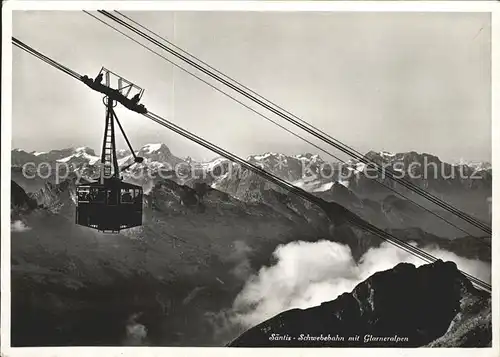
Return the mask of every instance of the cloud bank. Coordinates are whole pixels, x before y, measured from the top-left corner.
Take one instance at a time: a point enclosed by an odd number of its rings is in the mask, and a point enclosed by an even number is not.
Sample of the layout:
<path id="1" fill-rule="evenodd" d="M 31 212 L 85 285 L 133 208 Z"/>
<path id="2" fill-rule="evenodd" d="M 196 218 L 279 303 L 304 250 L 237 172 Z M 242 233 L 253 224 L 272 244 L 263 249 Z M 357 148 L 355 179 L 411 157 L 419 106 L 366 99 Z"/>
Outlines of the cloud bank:
<path id="1" fill-rule="evenodd" d="M 355 286 L 376 272 L 389 269 L 402 262 L 413 263 L 416 267 L 425 264 L 425 262 L 394 246 L 385 242 L 379 247 L 368 250 L 357 264 L 348 246 L 329 241 L 309 242 L 297 241 L 278 247 L 273 254 L 276 262 L 273 266 L 261 268 L 257 274 L 250 277 L 242 290 L 235 299 L 231 310 L 223 312 L 224 317 L 219 316 L 219 325 L 223 321 L 221 328 L 231 328 L 247 329 L 283 311 L 294 308 L 306 308 L 319 305 L 323 302 L 333 300 L 343 293 L 352 291 Z M 491 282 L 491 264 L 485 262 L 463 258 L 453 253 L 436 248 L 430 247 L 424 249 L 436 257 L 446 261 L 454 261 L 460 269 L 487 282 Z"/>

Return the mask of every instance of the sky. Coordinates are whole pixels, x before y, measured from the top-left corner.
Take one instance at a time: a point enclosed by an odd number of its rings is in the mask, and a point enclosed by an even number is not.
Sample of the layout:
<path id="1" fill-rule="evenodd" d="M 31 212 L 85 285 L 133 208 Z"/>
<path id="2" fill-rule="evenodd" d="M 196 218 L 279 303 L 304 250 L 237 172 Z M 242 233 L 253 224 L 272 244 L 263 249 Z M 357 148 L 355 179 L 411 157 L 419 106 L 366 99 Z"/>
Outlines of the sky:
<path id="1" fill-rule="evenodd" d="M 434 154 L 446 161 L 491 161 L 491 19 L 487 13 L 360 13 L 310 12 L 306 13 L 240 12 L 159 12 L 124 12 L 124 13 L 265 97 L 359 151 L 422 152 Z M 80 11 L 15 11 L 13 15 L 13 36 L 81 74 L 96 76 L 102 65 L 146 89 L 142 101 L 149 110 L 238 155 L 245 156 L 271 151 L 288 154 L 319 153 L 325 159 L 331 159 L 326 154 L 286 132 Z M 13 94 L 12 147 L 32 151 L 44 151 L 69 147 L 90 146 L 99 153 L 101 149 L 105 114 L 101 96 L 81 83 L 14 47 L 13 52 Z M 133 146 L 138 148 L 148 143 L 165 143 L 176 156 L 207 160 L 216 155 L 137 114 L 118 107 L 117 114 Z M 237 94 L 238 99 L 333 153 L 339 153 Z M 166 57 L 199 75 L 196 70 L 163 52 Z M 118 138 L 118 148 L 126 148 L 125 142 Z M 210 81 L 216 86 L 233 94 L 231 90 Z"/>

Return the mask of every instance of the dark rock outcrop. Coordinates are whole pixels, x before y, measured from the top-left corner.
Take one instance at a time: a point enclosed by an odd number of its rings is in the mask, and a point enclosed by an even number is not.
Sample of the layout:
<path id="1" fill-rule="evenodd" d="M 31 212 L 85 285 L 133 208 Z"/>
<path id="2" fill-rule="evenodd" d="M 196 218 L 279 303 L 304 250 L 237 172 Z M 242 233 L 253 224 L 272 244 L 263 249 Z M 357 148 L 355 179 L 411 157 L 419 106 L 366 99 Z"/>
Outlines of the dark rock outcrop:
<path id="1" fill-rule="evenodd" d="M 11 209 L 18 210 L 27 210 L 36 208 L 38 206 L 36 200 L 29 197 L 22 187 L 15 182 L 11 180 Z"/>
<path id="2" fill-rule="evenodd" d="M 305 310 L 295 309 L 284 312 L 252 328 L 230 343 L 229 346 L 240 347 L 413 347 L 428 345 L 455 347 L 462 346 L 486 346 L 491 343 L 491 302 L 489 293 L 475 289 L 470 282 L 460 273 L 455 263 L 438 261 L 418 268 L 411 264 L 402 263 L 390 270 L 376 273 L 363 282 L 357 285 L 351 293 L 344 293 L 336 299 Z"/>

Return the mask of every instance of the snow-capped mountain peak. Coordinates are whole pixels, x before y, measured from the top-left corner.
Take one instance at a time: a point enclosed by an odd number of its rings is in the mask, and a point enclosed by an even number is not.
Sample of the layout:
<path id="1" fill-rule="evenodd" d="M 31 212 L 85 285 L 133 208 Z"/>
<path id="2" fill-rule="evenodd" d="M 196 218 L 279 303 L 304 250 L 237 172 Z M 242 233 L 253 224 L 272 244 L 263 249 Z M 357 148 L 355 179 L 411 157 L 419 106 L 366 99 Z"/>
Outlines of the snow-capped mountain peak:
<path id="1" fill-rule="evenodd" d="M 482 162 L 483 161 L 465 161 L 462 159 L 459 161 L 454 163 L 453 166 L 467 166 L 474 169 L 478 171 L 487 170 L 491 170 L 492 166 L 490 162 L 486 161 Z"/>
<path id="2" fill-rule="evenodd" d="M 79 147 L 73 150 L 73 153 L 70 155 L 56 160 L 57 162 L 62 163 L 66 163 L 73 159 L 80 159 L 87 160 L 91 166 L 92 165 L 94 164 L 101 158 L 95 154 L 94 150 L 88 147 L 82 146 L 84 147 Z"/>
<path id="3" fill-rule="evenodd" d="M 157 144 L 147 144 L 142 147 L 140 151 L 150 154 L 161 149 L 163 147 L 161 146 L 166 147 L 165 145 L 160 143 L 155 143 Z"/>
<path id="4" fill-rule="evenodd" d="M 392 158 L 396 156 L 396 154 L 394 153 L 389 152 L 385 151 L 380 151 L 379 155 L 385 158 Z"/>
<path id="5" fill-rule="evenodd" d="M 266 153 L 259 155 L 252 155 L 247 158 L 247 160 L 261 161 L 264 160 L 281 155 L 283 154 L 279 154 L 272 152 L 266 152 Z"/>
<path id="6" fill-rule="evenodd" d="M 154 144 L 147 144 L 143 146 L 137 151 L 136 150 L 136 155 L 141 157 L 150 158 L 153 160 L 159 160 L 159 161 L 163 160 L 168 161 L 173 156 L 169 148 L 165 144 L 159 143 Z M 175 158 L 179 161 L 181 159 Z"/>

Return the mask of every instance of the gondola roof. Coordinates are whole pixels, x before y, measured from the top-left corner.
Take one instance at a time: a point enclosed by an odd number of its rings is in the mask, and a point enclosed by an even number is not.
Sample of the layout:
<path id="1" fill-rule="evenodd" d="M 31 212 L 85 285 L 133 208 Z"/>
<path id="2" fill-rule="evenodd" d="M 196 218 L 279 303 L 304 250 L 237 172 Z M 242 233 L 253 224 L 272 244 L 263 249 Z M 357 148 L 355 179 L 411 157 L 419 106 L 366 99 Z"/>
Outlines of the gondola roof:
<path id="1" fill-rule="evenodd" d="M 143 188 L 141 186 L 121 181 L 114 181 L 111 185 L 116 185 L 120 187 L 121 188 L 139 189 Z M 106 188 L 110 187 L 110 183 L 101 183 L 100 181 L 96 181 L 96 182 L 78 185 L 80 188 L 88 186 L 94 188 Z"/>

